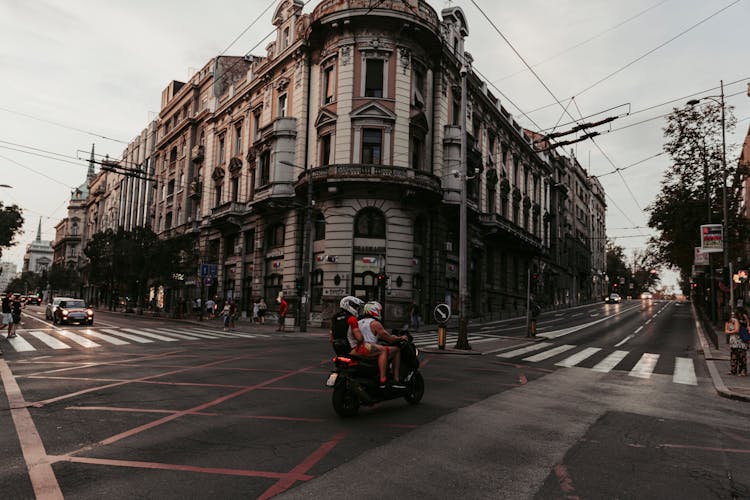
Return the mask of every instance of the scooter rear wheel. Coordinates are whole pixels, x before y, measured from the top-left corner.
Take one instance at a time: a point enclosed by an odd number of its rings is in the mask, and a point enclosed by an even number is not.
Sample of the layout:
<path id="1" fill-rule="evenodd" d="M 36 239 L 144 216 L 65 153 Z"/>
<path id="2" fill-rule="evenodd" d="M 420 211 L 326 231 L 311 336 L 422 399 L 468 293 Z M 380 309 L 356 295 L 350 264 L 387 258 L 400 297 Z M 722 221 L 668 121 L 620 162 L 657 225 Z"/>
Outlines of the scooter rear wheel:
<path id="1" fill-rule="evenodd" d="M 417 371 L 414 374 L 408 384 L 408 393 L 404 397 L 406 401 L 412 404 L 418 404 L 421 400 L 423 396 L 424 392 L 424 381 L 421 373 Z"/>
<path id="2" fill-rule="evenodd" d="M 354 392 L 349 390 L 346 383 L 338 383 L 334 389 L 332 397 L 332 402 L 334 409 L 339 416 L 344 417 L 351 417 L 356 415 L 360 405 L 359 400 Z"/>

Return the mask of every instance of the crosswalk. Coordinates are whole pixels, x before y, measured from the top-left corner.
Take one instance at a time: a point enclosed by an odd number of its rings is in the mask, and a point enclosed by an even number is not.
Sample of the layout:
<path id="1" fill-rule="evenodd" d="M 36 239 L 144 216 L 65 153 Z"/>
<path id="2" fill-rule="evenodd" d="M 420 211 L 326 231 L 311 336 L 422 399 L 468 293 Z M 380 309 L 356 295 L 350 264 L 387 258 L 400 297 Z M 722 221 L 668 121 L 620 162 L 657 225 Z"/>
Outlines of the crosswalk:
<path id="1" fill-rule="evenodd" d="M 232 332 L 221 332 L 201 327 L 175 328 L 158 327 L 160 328 L 89 328 L 71 330 L 67 329 L 43 330 L 25 330 L 17 331 L 16 337 L 5 340 L 11 349 L 17 352 L 28 352 L 46 349 L 63 350 L 74 348 L 81 348 L 88 349 L 106 346 L 120 346 L 132 344 L 149 344 L 157 342 L 177 342 L 214 340 L 232 338 L 265 338 L 271 335 L 256 333 Z M 4 344 L 3 349 L 8 350 L 8 346 Z"/>
<path id="2" fill-rule="evenodd" d="M 413 342 L 418 348 L 438 348 L 438 341 L 437 334 L 435 331 L 418 333 L 412 332 Z M 497 341 L 497 336 L 478 334 L 468 334 L 468 340 L 470 344 Z M 446 346 L 450 346 L 455 345 L 459 335 L 455 333 L 446 333 Z"/>
<path id="3" fill-rule="evenodd" d="M 570 368 L 577 367 L 588 360 L 595 359 L 602 354 L 603 349 L 599 347 L 588 347 L 578 350 L 580 346 L 568 344 L 556 345 L 550 342 L 541 342 L 497 354 L 498 359 L 517 359 L 531 363 L 536 363 L 561 356 L 567 356 L 554 363 L 555 366 Z M 672 379 L 674 383 L 694 386 L 698 384 L 695 370 L 694 359 L 685 357 L 675 357 L 673 366 Z M 662 355 L 654 353 L 642 353 L 629 371 L 628 376 L 643 379 L 649 379 L 655 371 Z M 618 367 L 622 368 L 621 364 L 631 353 L 625 350 L 615 350 L 587 369 L 602 373 L 608 373 Z"/>

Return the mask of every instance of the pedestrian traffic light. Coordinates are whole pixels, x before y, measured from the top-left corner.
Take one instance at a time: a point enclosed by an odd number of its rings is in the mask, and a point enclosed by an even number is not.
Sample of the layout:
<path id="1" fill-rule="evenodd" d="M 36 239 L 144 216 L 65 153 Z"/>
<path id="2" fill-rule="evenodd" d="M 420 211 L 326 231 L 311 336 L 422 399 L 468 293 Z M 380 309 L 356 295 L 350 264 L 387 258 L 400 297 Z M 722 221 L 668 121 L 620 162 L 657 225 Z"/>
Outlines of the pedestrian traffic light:
<path id="1" fill-rule="evenodd" d="M 304 286 L 303 279 L 301 278 L 296 278 L 295 281 L 295 288 L 300 291 L 303 290 Z"/>

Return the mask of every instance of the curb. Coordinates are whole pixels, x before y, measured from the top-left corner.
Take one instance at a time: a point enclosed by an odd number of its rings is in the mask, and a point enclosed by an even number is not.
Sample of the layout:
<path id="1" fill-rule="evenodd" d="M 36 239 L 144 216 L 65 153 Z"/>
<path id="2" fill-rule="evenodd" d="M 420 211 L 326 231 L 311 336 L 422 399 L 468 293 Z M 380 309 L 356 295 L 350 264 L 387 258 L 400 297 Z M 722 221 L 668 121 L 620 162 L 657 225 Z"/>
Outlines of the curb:
<path id="1" fill-rule="evenodd" d="M 715 389 L 718 394 L 723 397 L 739 401 L 750 402 L 750 397 L 729 390 L 722 378 L 711 353 L 711 348 L 705 337 L 703 327 L 698 319 L 694 304 L 691 303 L 691 309 L 696 327 L 696 332 L 701 346 L 701 350 L 707 365 Z"/>

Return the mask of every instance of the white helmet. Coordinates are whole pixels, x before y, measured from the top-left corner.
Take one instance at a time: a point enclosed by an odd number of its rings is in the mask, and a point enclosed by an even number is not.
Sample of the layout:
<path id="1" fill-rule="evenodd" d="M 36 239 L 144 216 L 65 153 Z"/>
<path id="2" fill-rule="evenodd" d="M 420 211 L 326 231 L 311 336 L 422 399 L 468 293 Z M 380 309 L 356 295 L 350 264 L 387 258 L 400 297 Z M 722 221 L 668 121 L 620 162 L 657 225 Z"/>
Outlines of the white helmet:
<path id="1" fill-rule="evenodd" d="M 340 302 L 340 308 L 347 311 L 354 316 L 358 316 L 361 308 L 364 304 L 364 302 L 358 298 L 353 296 L 347 296 L 342 298 Z"/>
<path id="2" fill-rule="evenodd" d="M 369 301 L 364 305 L 363 312 L 367 315 L 378 320 L 382 319 L 382 306 L 379 302 L 375 301 Z"/>

